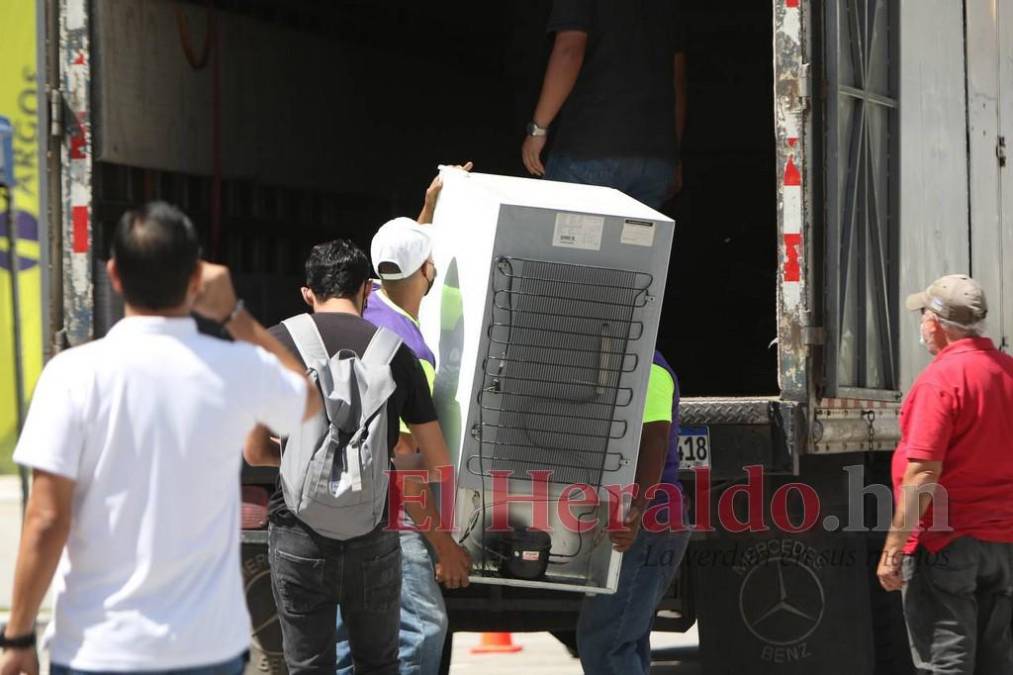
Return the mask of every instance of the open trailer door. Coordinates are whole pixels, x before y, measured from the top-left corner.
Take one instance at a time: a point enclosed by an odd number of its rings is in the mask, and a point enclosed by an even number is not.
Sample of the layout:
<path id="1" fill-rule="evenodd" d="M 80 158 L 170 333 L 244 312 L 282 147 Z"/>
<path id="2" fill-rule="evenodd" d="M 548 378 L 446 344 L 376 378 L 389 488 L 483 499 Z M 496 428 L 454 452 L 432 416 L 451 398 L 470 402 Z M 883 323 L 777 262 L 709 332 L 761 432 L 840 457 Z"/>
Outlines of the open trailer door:
<path id="1" fill-rule="evenodd" d="M 944 274 L 971 270 L 968 216 L 968 101 L 965 85 L 965 58 L 977 49 L 965 37 L 962 3 L 934 0 L 913 3 L 896 0 L 831 0 L 812 4 L 815 36 L 813 118 L 814 166 L 820 173 L 812 188 L 818 266 L 809 272 L 820 285 L 813 297 L 813 323 L 821 345 L 815 350 L 811 451 L 819 454 L 893 450 L 899 438 L 898 418 L 901 395 L 930 358 L 918 344 L 918 323 L 901 306 L 900 299 Z"/>
<path id="2" fill-rule="evenodd" d="M 820 110 L 824 146 L 823 203 L 825 262 L 823 271 L 826 331 L 824 384 L 827 394 L 834 397 L 895 401 L 898 397 L 898 267 L 899 229 L 899 7 L 897 0 L 829 0 L 823 4 L 823 60 L 824 96 Z"/>
<path id="3" fill-rule="evenodd" d="M 819 345 L 813 370 L 812 452 L 841 453 L 869 450 L 892 450 L 897 441 L 900 392 L 900 237 L 900 43 L 901 3 L 897 0 L 831 0 L 814 7 L 814 34 L 820 42 L 814 58 L 820 93 L 814 102 L 814 133 L 819 179 L 813 184 L 814 215 L 821 226 L 814 230 L 820 264 L 810 271 L 821 289 L 813 297 Z"/>

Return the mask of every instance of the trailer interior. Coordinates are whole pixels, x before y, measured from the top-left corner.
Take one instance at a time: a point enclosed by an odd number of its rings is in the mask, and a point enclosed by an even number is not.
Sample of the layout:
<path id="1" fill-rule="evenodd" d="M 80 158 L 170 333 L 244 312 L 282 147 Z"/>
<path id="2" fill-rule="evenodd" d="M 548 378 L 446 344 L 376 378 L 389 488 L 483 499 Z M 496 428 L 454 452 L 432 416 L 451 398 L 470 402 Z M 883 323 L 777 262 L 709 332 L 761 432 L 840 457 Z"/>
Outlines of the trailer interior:
<path id="1" fill-rule="evenodd" d="M 482 172 L 523 176 L 518 147 L 538 94 L 550 42 L 544 31 L 551 0 L 435 3 L 298 0 L 218 0 L 212 16 L 205 3 L 106 0 L 98 3 L 95 50 L 96 137 L 95 202 L 96 272 L 107 255 L 110 231 L 125 207 L 158 197 L 181 205 L 200 229 L 206 253 L 231 266 L 248 305 L 267 323 L 302 310 L 298 291 L 302 260 L 313 243 L 347 235 L 367 249 L 373 230 L 392 216 L 416 214 L 438 164 L 472 160 Z M 689 119 L 684 148 L 685 190 L 663 208 L 678 224 L 658 345 L 679 372 L 683 396 L 760 396 L 777 394 L 775 335 L 776 212 L 770 3 L 686 3 Z M 97 283 L 97 331 L 100 335 L 118 315 L 115 299 Z"/>

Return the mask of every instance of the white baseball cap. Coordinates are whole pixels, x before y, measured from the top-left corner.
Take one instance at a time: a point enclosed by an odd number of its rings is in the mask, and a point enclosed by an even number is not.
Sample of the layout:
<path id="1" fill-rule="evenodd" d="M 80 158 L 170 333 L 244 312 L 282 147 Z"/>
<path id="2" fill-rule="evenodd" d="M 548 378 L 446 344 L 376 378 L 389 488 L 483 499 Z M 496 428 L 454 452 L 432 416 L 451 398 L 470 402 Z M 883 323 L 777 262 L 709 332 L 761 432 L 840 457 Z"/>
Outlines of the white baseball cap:
<path id="1" fill-rule="evenodd" d="M 389 221 L 379 228 L 372 240 L 370 251 L 374 269 L 381 279 L 398 280 L 410 277 L 430 258 L 432 251 L 432 240 L 427 228 L 420 225 L 415 221 L 406 217 L 400 217 Z M 379 268 L 382 263 L 390 263 L 396 265 L 399 271 L 395 272 L 380 273 Z"/>

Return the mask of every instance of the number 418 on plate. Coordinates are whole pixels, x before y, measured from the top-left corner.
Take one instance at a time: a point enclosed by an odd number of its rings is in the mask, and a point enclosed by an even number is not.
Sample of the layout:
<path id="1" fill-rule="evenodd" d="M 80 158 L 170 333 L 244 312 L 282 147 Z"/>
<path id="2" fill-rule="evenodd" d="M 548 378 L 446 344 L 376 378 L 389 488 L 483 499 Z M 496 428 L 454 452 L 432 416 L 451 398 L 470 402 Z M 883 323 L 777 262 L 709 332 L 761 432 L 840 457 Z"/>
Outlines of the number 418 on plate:
<path id="1" fill-rule="evenodd" d="M 678 453 L 679 451 L 680 470 L 685 470 L 697 467 L 711 467 L 711 458 L 709 428 L 705 426 L 680 426 L 679 430 Z"/>

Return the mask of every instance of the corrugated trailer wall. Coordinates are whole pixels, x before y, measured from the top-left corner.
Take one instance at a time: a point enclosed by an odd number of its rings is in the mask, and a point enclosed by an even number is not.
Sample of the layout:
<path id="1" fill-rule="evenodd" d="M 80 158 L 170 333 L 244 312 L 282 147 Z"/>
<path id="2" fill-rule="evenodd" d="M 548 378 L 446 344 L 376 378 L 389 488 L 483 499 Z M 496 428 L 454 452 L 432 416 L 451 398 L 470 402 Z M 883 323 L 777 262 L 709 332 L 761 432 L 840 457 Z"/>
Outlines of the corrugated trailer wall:
<path id="1" fill-rule="evenodd" d="M 969 178 L 971 239 L 970 244 L 972 273 L 984 286 L 989 303 L 988 333 L 1009 352 L 1013 338 L 1013 171 L 1008 156 L 1013 148 L 1013 0 L 965 0 L 968 41 L 966 62 L 969 154 Z"/>
<path id="2" fill-rule="evenodd" d="M 900 77 L 901 98 L 900 237 L 900 295 L 924 288 L 934 279 L 946 273 L 968 270 L 967 121 L 964 91 L 964 37 L 962 0 L 901 0 Z M 901 309 L 899 318 L 900 354 L 900 390 L 906 391 L 915 377 L 930 360 L 928 352 L 920 347 L 918 320 Z"/>

